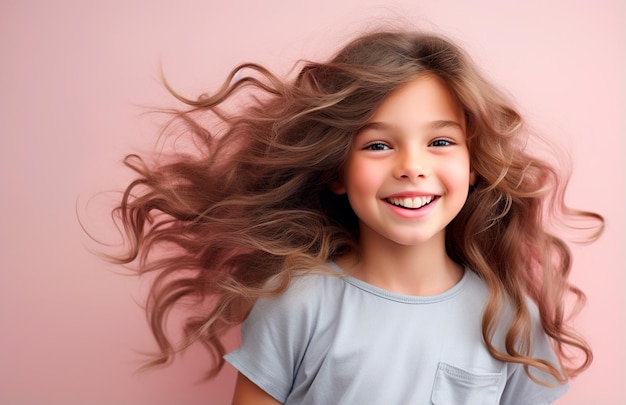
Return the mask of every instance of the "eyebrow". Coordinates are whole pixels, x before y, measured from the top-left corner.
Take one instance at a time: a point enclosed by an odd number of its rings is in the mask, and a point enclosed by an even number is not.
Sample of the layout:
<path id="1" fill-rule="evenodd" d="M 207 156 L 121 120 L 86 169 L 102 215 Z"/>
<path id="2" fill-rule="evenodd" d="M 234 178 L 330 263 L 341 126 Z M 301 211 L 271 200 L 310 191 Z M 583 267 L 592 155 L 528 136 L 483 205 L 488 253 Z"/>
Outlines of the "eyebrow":
<path id="1" fill-rule="evenodd" d="M 453 127 L 457 128 L 463 131 L 464 130 L 462 125 L 455 121 L 449 120 L 435 120 L 437 121 L 432 121 L 427 124 L 425 128 L 432 129 L 440 129 L 444 128 Z M 358 132 L 370 129 L 379 130 L 386 130 L 393 129 L 394 125 L 388 123 L 382 122 L 370 122 L 361 127 Z"/>
<path id="2" fill-rule="evenodd" d="M 435 121 L 431 122 L 428 126 L 431 128 L 436 129 L 451 127 L 456 127 L 462 130 L 463 130 L 463 126 L 459 123 L 455 121 L 447 120 L 437 120 L 439 121 Z"/>

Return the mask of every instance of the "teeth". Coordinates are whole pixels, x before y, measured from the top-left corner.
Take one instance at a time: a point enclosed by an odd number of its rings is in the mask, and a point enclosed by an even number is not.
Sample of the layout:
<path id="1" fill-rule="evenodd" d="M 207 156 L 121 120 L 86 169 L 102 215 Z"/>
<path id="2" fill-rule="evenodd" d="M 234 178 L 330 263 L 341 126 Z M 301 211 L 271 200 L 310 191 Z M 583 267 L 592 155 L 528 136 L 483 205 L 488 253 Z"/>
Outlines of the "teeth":
<path id="1" fill-rule="evenodd" d="M 390 198 L 386 200 L 396 206 L 401 206 L 399 207 L 407 208 L 416 209 L 428 204 L 433 200 L 434 196 L 422 196 L 424 197 L 406 198 Z"/>

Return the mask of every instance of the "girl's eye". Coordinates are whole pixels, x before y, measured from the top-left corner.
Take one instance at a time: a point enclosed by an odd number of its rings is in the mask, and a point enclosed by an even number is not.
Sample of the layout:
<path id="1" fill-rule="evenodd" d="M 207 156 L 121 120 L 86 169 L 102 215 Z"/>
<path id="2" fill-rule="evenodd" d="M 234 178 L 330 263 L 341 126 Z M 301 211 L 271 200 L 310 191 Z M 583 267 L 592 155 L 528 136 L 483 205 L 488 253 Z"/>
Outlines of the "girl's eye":
<path id="1" fill-rule="evenodd" d="M 444 139 L 437 139 L 431 143 L 431 146 L 439 147 L 452 145 L 452 142 L 448 140 Z"/>
<path id="2" fill-rule="evenodd" d="M 389 150 L 390 148 L 389 146 L 383 143 L 379 142 L 375 143 L 373 143 L 366 146 L 365 149 L 368 150 L 380 151 L 385 150 Z"/>

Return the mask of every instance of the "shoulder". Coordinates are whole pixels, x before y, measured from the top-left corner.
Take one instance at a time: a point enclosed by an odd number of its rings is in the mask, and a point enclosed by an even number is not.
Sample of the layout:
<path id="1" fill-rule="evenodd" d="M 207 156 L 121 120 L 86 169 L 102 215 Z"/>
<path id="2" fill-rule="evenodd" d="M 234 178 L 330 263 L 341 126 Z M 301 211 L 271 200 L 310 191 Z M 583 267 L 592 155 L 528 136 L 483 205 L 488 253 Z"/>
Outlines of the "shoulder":
<path id="1" fill-rule="evenodd" d="M 466 284 L 464 294 L 466 299 L 471 299 L 475 301 L 479 301 L 486 305 L 490 292 L 487 283 L 474 272 L 470 270 L 466 270 Z M 501 315 L 499 324 L 503 327 L 509 326 L 513 320 L 515 311 L 515 306 L 505 293 L 499 307 L 500 315 Z M 524 305 L 528 311 L 534 333 L 542 333 L 543 329 L 538 308 L 535 302 L 527 296 L 524 301 Z"/>
<path id="2" fill-rule="evenodd" d="M 344 282 L 341 276 L 331 270 L 326 270 L 322 269 L 314 272 L 299 273 L 293 277 L 287 289 L 282 293 L 274 297 L 260 298 L 255 306 L 286 307 L 292 311 L 296 308 L 305 309 L 305 308 L 312 309 L 317 305 L 326 300 L 336 296 L 337 291 L 345 288 Z"/>
<path id="3" fill-rule="evenodd" d="M 330 270 L 326 273 L 323 269 L 318 272 L 312 273 L 302 273 L 293 277 L 287 290 L 274 297 L 260 298 L 255 304 L 243 325 L 252 323 L 256 320 L 276 324 L 293 325 L 297 327 L 302 327 L 308 323 L 315 322 L 324 308 L 335 306 L 342 295 L 340 290 L 345 289 L 345 283 L 341 277 Z"/>
<path id="4" fill-rule="evenodd" d="M 535 302 L 527 296 L 522 303 L 528 312 L 531 342 L 531 356 L 548 360 L 554 364 L 558 364 L 554 355 L 550 340 L 543 327 L 539 310 Z M 498 307 L 499 312 L 493 335 L 492 342 L 497 349 L 506 352 L 506 346 L 507 334 L 516 321 L 516 306 L 509 297 L 505 295 Z M 470 272 L 466 289 L 466 296 L 465 300 L 483 301 L 483 312 L 489 297 L 489 289 L 486 283 L 478 276 L 472 272 Z"/>
<path id="5" fill-rule="evenodd" d="M 278 296 L 259 299 L 241 326 L 241 335 L 242 343 L 240 348 L 226 355 L 224 359 L 255 384 L 281 402 L 285 401 L 291 389 L 297 370 L 305 357 L 309 343 L 317 336 L 324 327 L 332 322 L 328 315 L 330 306 L 337 304 L 333 294 L 344 284 L 342 278 L 330 274 L 305 274 L 294 277 L 286 291 Z"/>
<path id="6" fill-rule="evenodd" d="M 506 382 L 501 400 L 503 404 L 550 404 L 565 393 L 568 388 L 568 384 L 559 383 L 554 377 L 533 367 L 529 369 L 533 377 L 529 376 L 522 364 L 510 362 L 505 364 Z M 529 313 L 530 329 L 530 351 L 529 356 L 552 364 L 559 367 L 559 362 L 554 352 L 551 341 L 543 327 L 539 310 L 535 302 L 527 296 L 522 303 Z M 499 307 L 499 316 L 491 342 L 499 351 L 506 352 L 507 335 L 515 320 L 515 306 L 509 298 L 504 297 Z M 487 284 L 475 274 L 469 274 L 468 286 L 467 288 L 469 299 L 483 299 L 486 305 L 489 295 L 489 290 Z M 537 383 L 533 378 L 547 383 L 548 385 Z"/>

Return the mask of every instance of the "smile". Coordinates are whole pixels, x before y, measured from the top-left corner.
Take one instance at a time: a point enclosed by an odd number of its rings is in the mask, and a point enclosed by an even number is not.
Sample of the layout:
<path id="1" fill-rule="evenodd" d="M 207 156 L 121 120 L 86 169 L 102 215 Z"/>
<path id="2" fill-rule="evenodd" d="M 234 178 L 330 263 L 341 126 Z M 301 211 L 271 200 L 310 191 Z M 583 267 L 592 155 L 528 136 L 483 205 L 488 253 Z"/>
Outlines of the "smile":
<path id="1" fill-rule="evenodd" d="M 410 209 L 418 209 L 431 203 L 435 198 L 435 196 L 421 196 L 423 197 L 406 198 L 402 198 L 394 197 L 385 199 L 385 201 L 392 205 L 403 208 Z"/>

